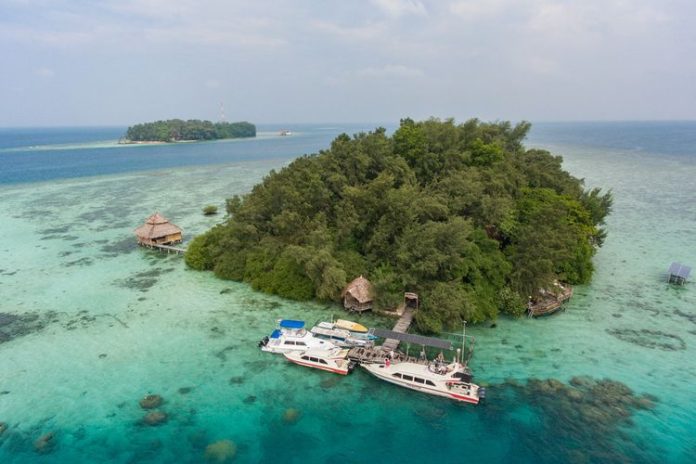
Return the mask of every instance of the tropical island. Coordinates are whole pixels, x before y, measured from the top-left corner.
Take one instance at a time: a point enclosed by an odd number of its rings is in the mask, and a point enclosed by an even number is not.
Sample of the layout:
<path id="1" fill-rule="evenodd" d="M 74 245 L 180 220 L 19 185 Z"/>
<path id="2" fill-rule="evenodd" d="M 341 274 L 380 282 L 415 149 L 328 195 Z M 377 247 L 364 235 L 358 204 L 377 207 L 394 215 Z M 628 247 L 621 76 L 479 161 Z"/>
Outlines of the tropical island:
<path id="1" fill-rule="evenodd" d="M 138 124 L 128 128 L 125 135 L 120 143 L 135 143 L 158 142 L 166 143 L 186 141 L 196 141 L 256 137 L 256 126 L 248 122 L 237 122 L 233 123 L 223 122 L 214 123 L 206 120 L 190 120 L 172 119 L 170 120 Z"/>
<path id="2" fill-rule="evenodd" d="M 501 313 L 518 316 L 524 313 L 529 297 L 543 293 L 557 282 L 580 284 L 589 282 L 593 272 L 592 256 L 605 239 L 604 221 L 612 206 L 611 192 L 584 188 L 583 182 L 562 169 L 562 158 L 543 150 L 526 148 L 522 143 L 531 127 L 530 123 L 484 122 L 474 119 L 458 125 L 452 119 L 416 122 L 406 118 L 391 137 L 382 127 L 368 133 L 338 136 L 328 149 L 298 158 L 280 171 L 273 171 L 248 194 L 227 199 L 225 221 L 192 241 L 186 254 L 186 263 L 194 269 L 211 270 L 221 278 L 251 283 L 254 289 L 297 300 L 339 301 L 345 284 L 360 274 L 368 277 L 375 287 L 375 308 L 393 308 L 402 300 L 404 291 L 419 292 L 422 304 L 415 317 L 416 329 L 427 334 L 462 325 L 462 321 L 477 322 L 494 319 Z"/>

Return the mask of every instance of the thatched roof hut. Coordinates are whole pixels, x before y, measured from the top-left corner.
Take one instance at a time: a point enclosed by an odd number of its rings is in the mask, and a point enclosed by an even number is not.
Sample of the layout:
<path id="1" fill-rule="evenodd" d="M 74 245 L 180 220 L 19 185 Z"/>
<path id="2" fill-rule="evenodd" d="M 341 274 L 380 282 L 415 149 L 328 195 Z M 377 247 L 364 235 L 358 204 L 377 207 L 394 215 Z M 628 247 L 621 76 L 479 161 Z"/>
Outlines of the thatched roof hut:
<path id="1" fill-rule="evenodd" d="M 143 225 L 134 230 L 139 244 L 148 246 L 157 245 L 169 245 L 182 242 L 182 230 L 159 213 L 157 212 L 150 216 Z"/>
<path id="2" fill-rule="evenodd" d="M 372 305 L 374 297 L 374 289 L 371 283 L 361 275 L 348 284 L 342 293 L 342 295 L 344 302 L 344 308 L 351 311 L 363 312 L 372 309 Z"/>

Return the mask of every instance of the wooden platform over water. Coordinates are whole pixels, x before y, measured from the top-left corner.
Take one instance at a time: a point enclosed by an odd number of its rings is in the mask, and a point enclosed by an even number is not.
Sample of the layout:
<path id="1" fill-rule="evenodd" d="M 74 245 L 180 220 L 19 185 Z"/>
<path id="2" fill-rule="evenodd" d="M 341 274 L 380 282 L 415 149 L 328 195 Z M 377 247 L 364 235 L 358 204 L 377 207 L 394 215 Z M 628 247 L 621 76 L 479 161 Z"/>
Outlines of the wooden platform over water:
<path id="1" fill-rule="evenodd" d="M 402 315 L 394 326 L 392 330 L 395 332 L 406 333 L 411 325 L 413 318 L 413 308 L 405 308 Z M 382 346 L 383 350 L 390 351 L 394 351 L 398 348 L 400 341 L 395 339 L 386 339 Z"/>
<path id="2" fill-rule="evenodd" d="M 549 315 L 563 309 L 563 304 L 569 300 L 573 294 L 573 288 L 569 285 L 564 286 L 560 286 L 560 291 L 556 294 L 552 293 L 545 295 L 547 296 L 533 303 L 530 302 L 527 313 L 529 317 L 536 317 Z"/>
<path id="3" fill-rule="evenodd" d="M 158 249 L 162 251 L 166 251 L 168 253 L 172 252 L 181 254 L 185 253 L 186 249 L 183 248 L 166 245 L 156 244 L 141 244 L 141 246 L 147 247 L 149 248 Z"/>
<path id="4" fill-rule="evenodd" d="M 347 358 L 362 363 L 368 363 L 383 362 L 384 358 L 392 353 L 398 357 L 403 355 L 395 353 L 400 343 L 398 339 L 387 338 L 382 345 L 370 348 L 359 347 L 350 349 Z M 394 332 L 407 333 L 413 318 L 413 308 L 405 308 L 401 316 L 392 329 Z"/>

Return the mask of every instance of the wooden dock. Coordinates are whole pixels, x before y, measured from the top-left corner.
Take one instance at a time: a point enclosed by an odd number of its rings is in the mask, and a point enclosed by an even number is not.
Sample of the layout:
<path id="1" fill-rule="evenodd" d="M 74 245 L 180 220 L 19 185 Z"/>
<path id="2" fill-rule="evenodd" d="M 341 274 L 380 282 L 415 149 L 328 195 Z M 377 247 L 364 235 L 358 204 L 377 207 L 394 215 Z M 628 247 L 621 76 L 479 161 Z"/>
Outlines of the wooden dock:
<path id="1" fill-rule="evenodd" d="M 405 308 L 402 315 L 392 329 L 394 332 L 407 333 L 413 319 L 413 308 Z M 387 351 L 396 351 L 399 345 L 400 341 L 395 339 L 386 339 L 382 345 L 382 349 Z"/>
<path id="2" fill-rule="evenodd" d="M 172 252 L 181 254 L 185 253 L 186 249 L 167 245 L 155 244 L 140 244 L 143 246 L 150 248 L 158 249 L 164 251 L 168 253 Z"/>
<path id="3" fill-rule="evenodd" d="M 548 294 L 543 298 L 535 302 L 530 302 L 528 306 L 528 317 L 536 317 L 550 315 L 562 309 L 563 309 L 563 304 L 569 300 L 573 294 L 573 289 L 569 284 L 564 286 L 560 286 L 561 291 L 557 294 L 552 293 Z"/>
<path id="4" fill-rule="evenodd" d="M 362 347 L 358 347 L 350 349 L 348 354 L 348 358 L 359 363 L 364 363 L 366 364 L 383 362 L 386 356 L 390 356 L 405 357 L 401 360 L 406 360 L 405 355 L 396 351 L 401 341 L 391 338 L 387 338 L 384 343 L 380 346 L 368 348 Z M 393 329 L 394 332 L 406 333 L 413 319 L 413 308 L 405 308 L 402 315 L 396 323 Z"/>

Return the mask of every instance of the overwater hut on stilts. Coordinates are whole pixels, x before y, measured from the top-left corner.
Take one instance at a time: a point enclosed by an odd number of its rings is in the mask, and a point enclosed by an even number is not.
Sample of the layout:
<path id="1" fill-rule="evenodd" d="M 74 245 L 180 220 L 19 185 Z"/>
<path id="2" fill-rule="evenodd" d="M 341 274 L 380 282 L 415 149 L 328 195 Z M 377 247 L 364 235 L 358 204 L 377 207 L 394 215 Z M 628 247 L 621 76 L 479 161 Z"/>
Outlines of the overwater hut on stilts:
<path id="1" fill-rule="evenodd" d="M 168 246 L 182 242 L 182 229 L 172 223 L 158 212 L 156 212 L 148 218 L 144 224 L 135 230 L 139 245 L 151 247 Z"/>
<path id="2" fill-rule="evenodd" d="M 554 282 L 554 286 L 553 290 L 541 289 L 537 298 L 530 297 L 527 310 L 529 317 L 543 316 L 552 314 L 563 308 L 563 304 L 571 298 L 573 294 L 573 288 L 567 284 L 562 284 L 558 282 Z"/>
<path id="3" fill-rule="evenodd" d="M 684 285 L 686 282 L 691 271 L 690 267 L 673 261 L 668 270 L 668 282 L 679 285 Z"/>
<path id="4" fill-rule="evenodd" d="M 349 311 L 362 312 L 372 309 L 373 300 L 374 298 L 374 289 L 371 283 L 361 275 L 348 284 L 342 293 L 344 308 Z"/>

